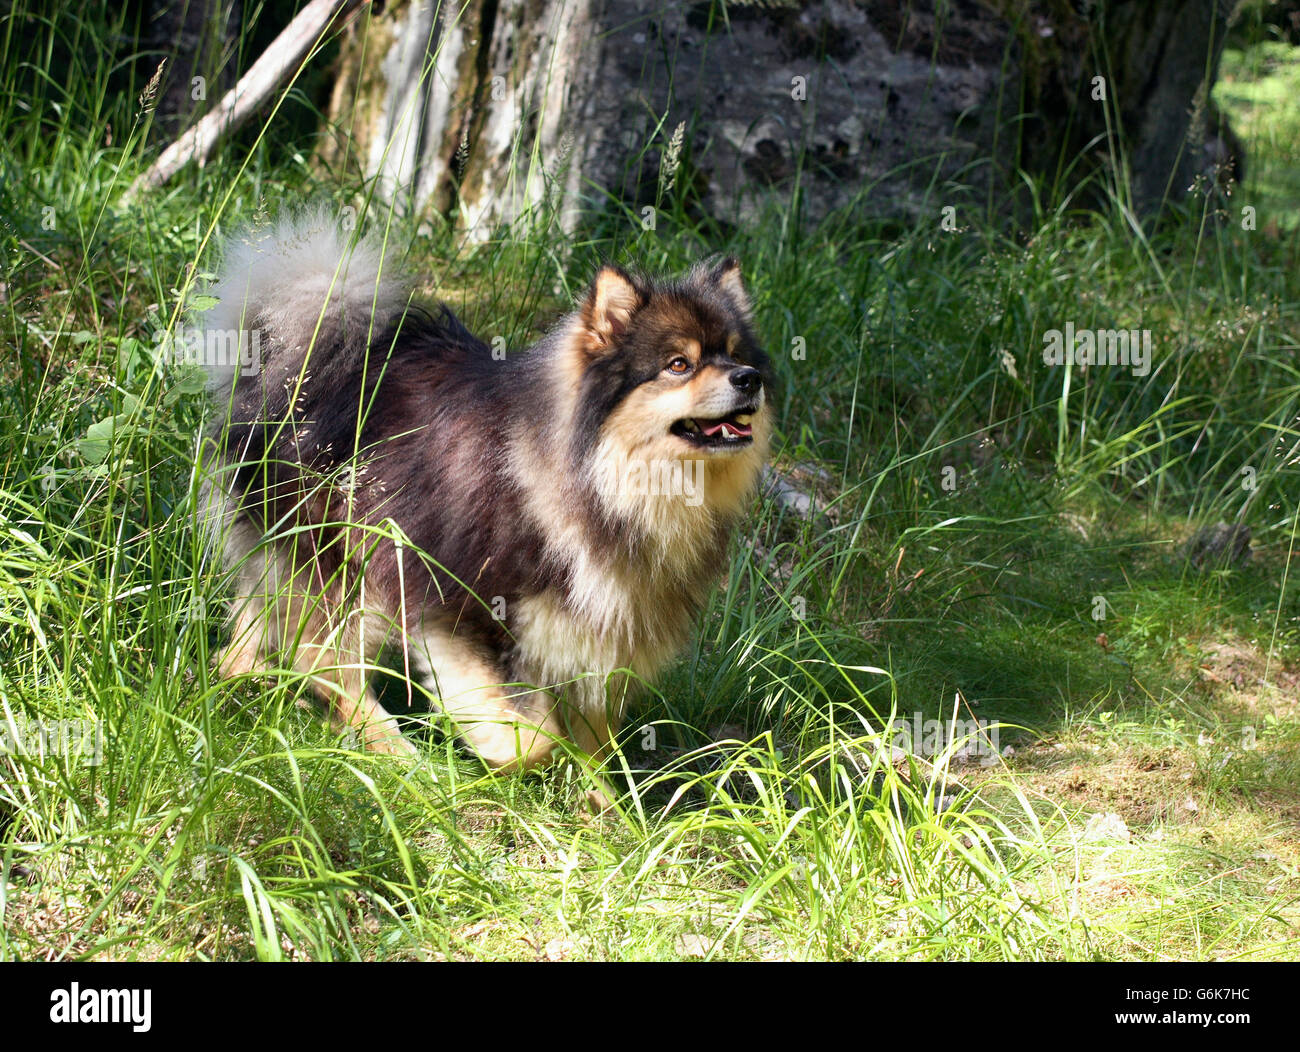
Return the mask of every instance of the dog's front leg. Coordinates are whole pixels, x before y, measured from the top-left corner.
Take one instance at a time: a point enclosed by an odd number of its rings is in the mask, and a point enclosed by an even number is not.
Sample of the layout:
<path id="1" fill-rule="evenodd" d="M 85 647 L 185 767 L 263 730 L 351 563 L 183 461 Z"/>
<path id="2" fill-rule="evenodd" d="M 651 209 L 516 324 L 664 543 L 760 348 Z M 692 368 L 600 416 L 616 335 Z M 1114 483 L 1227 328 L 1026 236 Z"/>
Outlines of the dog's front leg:
<path id="1" fill-rule="evenodd" d="M 431 672 L 429 685 L 445 713 L 454 721 L 458 732 L 488 766 L 501 770 L 535 767 L 549 759 L 557 741 L 566 737 L 557 700 L 546 691 L 501 684 L 504 677 L 501 667 L 476 644 L 435 625 L 426 626 L 417 644 Z"/>

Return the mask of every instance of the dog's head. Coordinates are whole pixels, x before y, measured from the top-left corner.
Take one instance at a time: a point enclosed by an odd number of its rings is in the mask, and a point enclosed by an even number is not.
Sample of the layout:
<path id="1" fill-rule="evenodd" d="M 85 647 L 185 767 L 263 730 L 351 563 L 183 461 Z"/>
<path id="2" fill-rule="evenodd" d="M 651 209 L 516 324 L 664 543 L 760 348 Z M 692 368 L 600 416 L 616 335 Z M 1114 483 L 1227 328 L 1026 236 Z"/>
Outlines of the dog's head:
<path id="1" fill-rule="evenodd" d="M 574 449 L 608 508 L 663 533 L 673 505 L 684 505 L 730 516 L 738 513 L 767 456 L 771 432 L 771 364 L 754 336 L 749 299 L 735 258 L 702 262 L 680 281 L 659 282 L 633 276 L 616 267 L 604 266 L 596 275 L 570 330 L 569 352 L 576 366 L 578 395 L 574 415 Z"/>
<path id="2" fill-rule="evenodd" d="M 711 476 L 754 473 L 765 459 L 770 433 L 771 364 L 752 333 L 750 302 L 735 258 L 697 265 L 682 281 L 661 283 L 633 277 L 610 265 L 597 272 L 580 312 L 579 352 L 584 358 L 578 440 L 590 448 L 604 446 L 606 455 L 653 461 L 708 461 Z"/>

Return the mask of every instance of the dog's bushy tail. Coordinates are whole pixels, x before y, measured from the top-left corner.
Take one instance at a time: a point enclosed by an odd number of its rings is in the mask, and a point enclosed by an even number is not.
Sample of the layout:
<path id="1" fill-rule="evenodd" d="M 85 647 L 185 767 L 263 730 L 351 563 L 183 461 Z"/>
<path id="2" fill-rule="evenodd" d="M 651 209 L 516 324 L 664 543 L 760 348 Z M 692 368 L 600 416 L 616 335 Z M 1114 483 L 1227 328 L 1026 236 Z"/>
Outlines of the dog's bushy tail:
<path id="1" fill-rule="evenodd" d="M 263 359 L 284 350 L 300 357 L 317 344 L 336 347 L 364 347 L 372 334 L 378 334 L 399 318 L 407 303 L 410 288 L 396 266 L 396 250 L 372 238 L 355 241 L 340 219 L 325 208 L 280 217 L 270 228 L 243 231 L 226 241 L 219 279 L 207 292 L 219 301 L 202 315 L 200 326 L 209 336 L 207 346 L 226 347 L 229 353 L 209 355 L 205 363 L 210 391 L 218 398 L 227 395 L 238 373 L 261 368 L 250 360 L 250 345 Z"/>

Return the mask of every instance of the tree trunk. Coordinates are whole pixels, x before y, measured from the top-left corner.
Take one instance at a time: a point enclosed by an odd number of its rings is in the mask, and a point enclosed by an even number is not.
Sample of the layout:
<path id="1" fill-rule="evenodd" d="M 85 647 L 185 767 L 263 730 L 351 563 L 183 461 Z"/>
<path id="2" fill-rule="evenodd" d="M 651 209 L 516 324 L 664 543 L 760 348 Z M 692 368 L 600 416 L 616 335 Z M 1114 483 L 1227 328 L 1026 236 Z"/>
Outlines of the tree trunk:
<path id="1" fill-rule="evenodd" d="M 754 221 L 772 204 L 816 220 L 845 205 L 901 218 L 938 210 L 960 184 L 973 185 L 995 204 L 1009 199 L 1020 167 L 1051 177 L 1089 149 L 1076 174 L 1116 161 L 1108 152 L 1121 146 L 1132 174 L 1133 201 L 1142 214 L 1183 195 L 1211 149 L 1213 108 L 1206 104 L 1222 45 L 1226 13 L 1216 0 L 1094 0 L 1092 5 L 1018 0 L 838 0 L 676 3 L 630 0 L 398 0 L 352 24 L 344 41 L 331 106 L 334 135 L 321 152 L 329 164 L 357 169 L 404 212 L 440 215 L 480 237 L 557 195 L 569 227 L 580 210 L 617 202 L 636 210 L 659 203 L 669 168 L 690 205 L 722 222 Z M 1106 77 L 1106 103 L 1092 98 L 1094 76 Z M 1107 139 L 1107 106 L 1118 133 Z"/>
<path id="2" fill-rule="evenodd" d="M 1037 71 L 1031 90 L 1039 102 L 1036 118 L 1027 125 L 1027 140 L 1035 144 L 1024 152 L 1025 166 L 1032 171 L 1051 171 L 1053 160 L 1065 166 L 1099 137 L 1102 143 L 1089 149 L 1093 158 L 1109 165 L 1126 162 L 1130 178 L 1133 206 L 1138 215 L 1153 215 L 1164 202 L 1182 200 L 1199 174 L 1222 180 L 1226 167 L 1240 180 L 1244 161 L 1238 144 L 1210 101 L 1227 31 L 1231 3 L 1220 0 L 1110 0 L 1093 6 L 1091 20 L 1067 12 L 1053 22 L 1060 42 L 1050 54 L 1050 66 Z M 1098 98 L 1098 77 L 1104 78 L 1104 100 Z"/>
<path id="3" fill-rule="evenodd" d="M 165 57 L 167 64 L 157 90 L 152 131 L 157 138 L 173 138 L 207 112 L 211 100 L 219 99 L 233 83 L 234 74 L 232 58 L 242 11 L 242 0 L 153 0 L 147 6 L 147 18 L 141 43 L 151 52 L 147 78 Z"/>
<path id="4" fill-rule="evenodd" d="M 551 175 L 543 165 L 562 154 L 562 121 L 571 114 L 570 99 L 580 98 L 592 88 L 582 62 L 592 51 L 590 5 L 586 0 L 460 0 L 439 4 L 430 0 L 405 0 L 389 5 L 382 16 L 359 21 L 344 41 L 331 107 L 334 126 L 347 133 L 330 139 L 323 154 L 329 164 L 359 166 L 366 176 L 377 178 L 381 195 L 404 211 L 457 215 L 466 227 L 485 233 L 496 220 L 513 218 L 541 202 Z"/>

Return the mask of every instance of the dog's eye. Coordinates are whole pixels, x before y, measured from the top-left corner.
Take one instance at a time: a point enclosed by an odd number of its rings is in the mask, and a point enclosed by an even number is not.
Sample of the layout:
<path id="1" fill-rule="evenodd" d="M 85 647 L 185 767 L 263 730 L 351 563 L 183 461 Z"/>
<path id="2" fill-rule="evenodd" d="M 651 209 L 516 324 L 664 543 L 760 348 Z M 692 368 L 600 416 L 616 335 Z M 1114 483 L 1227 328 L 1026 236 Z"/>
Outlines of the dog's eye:
<path id="1" fill-rule="evenodd" d="M 677 357 L 670 361 L 665 370 L 676 375 L 684 375 L 692 369 L 690 363 L 685 357 Z"/>

